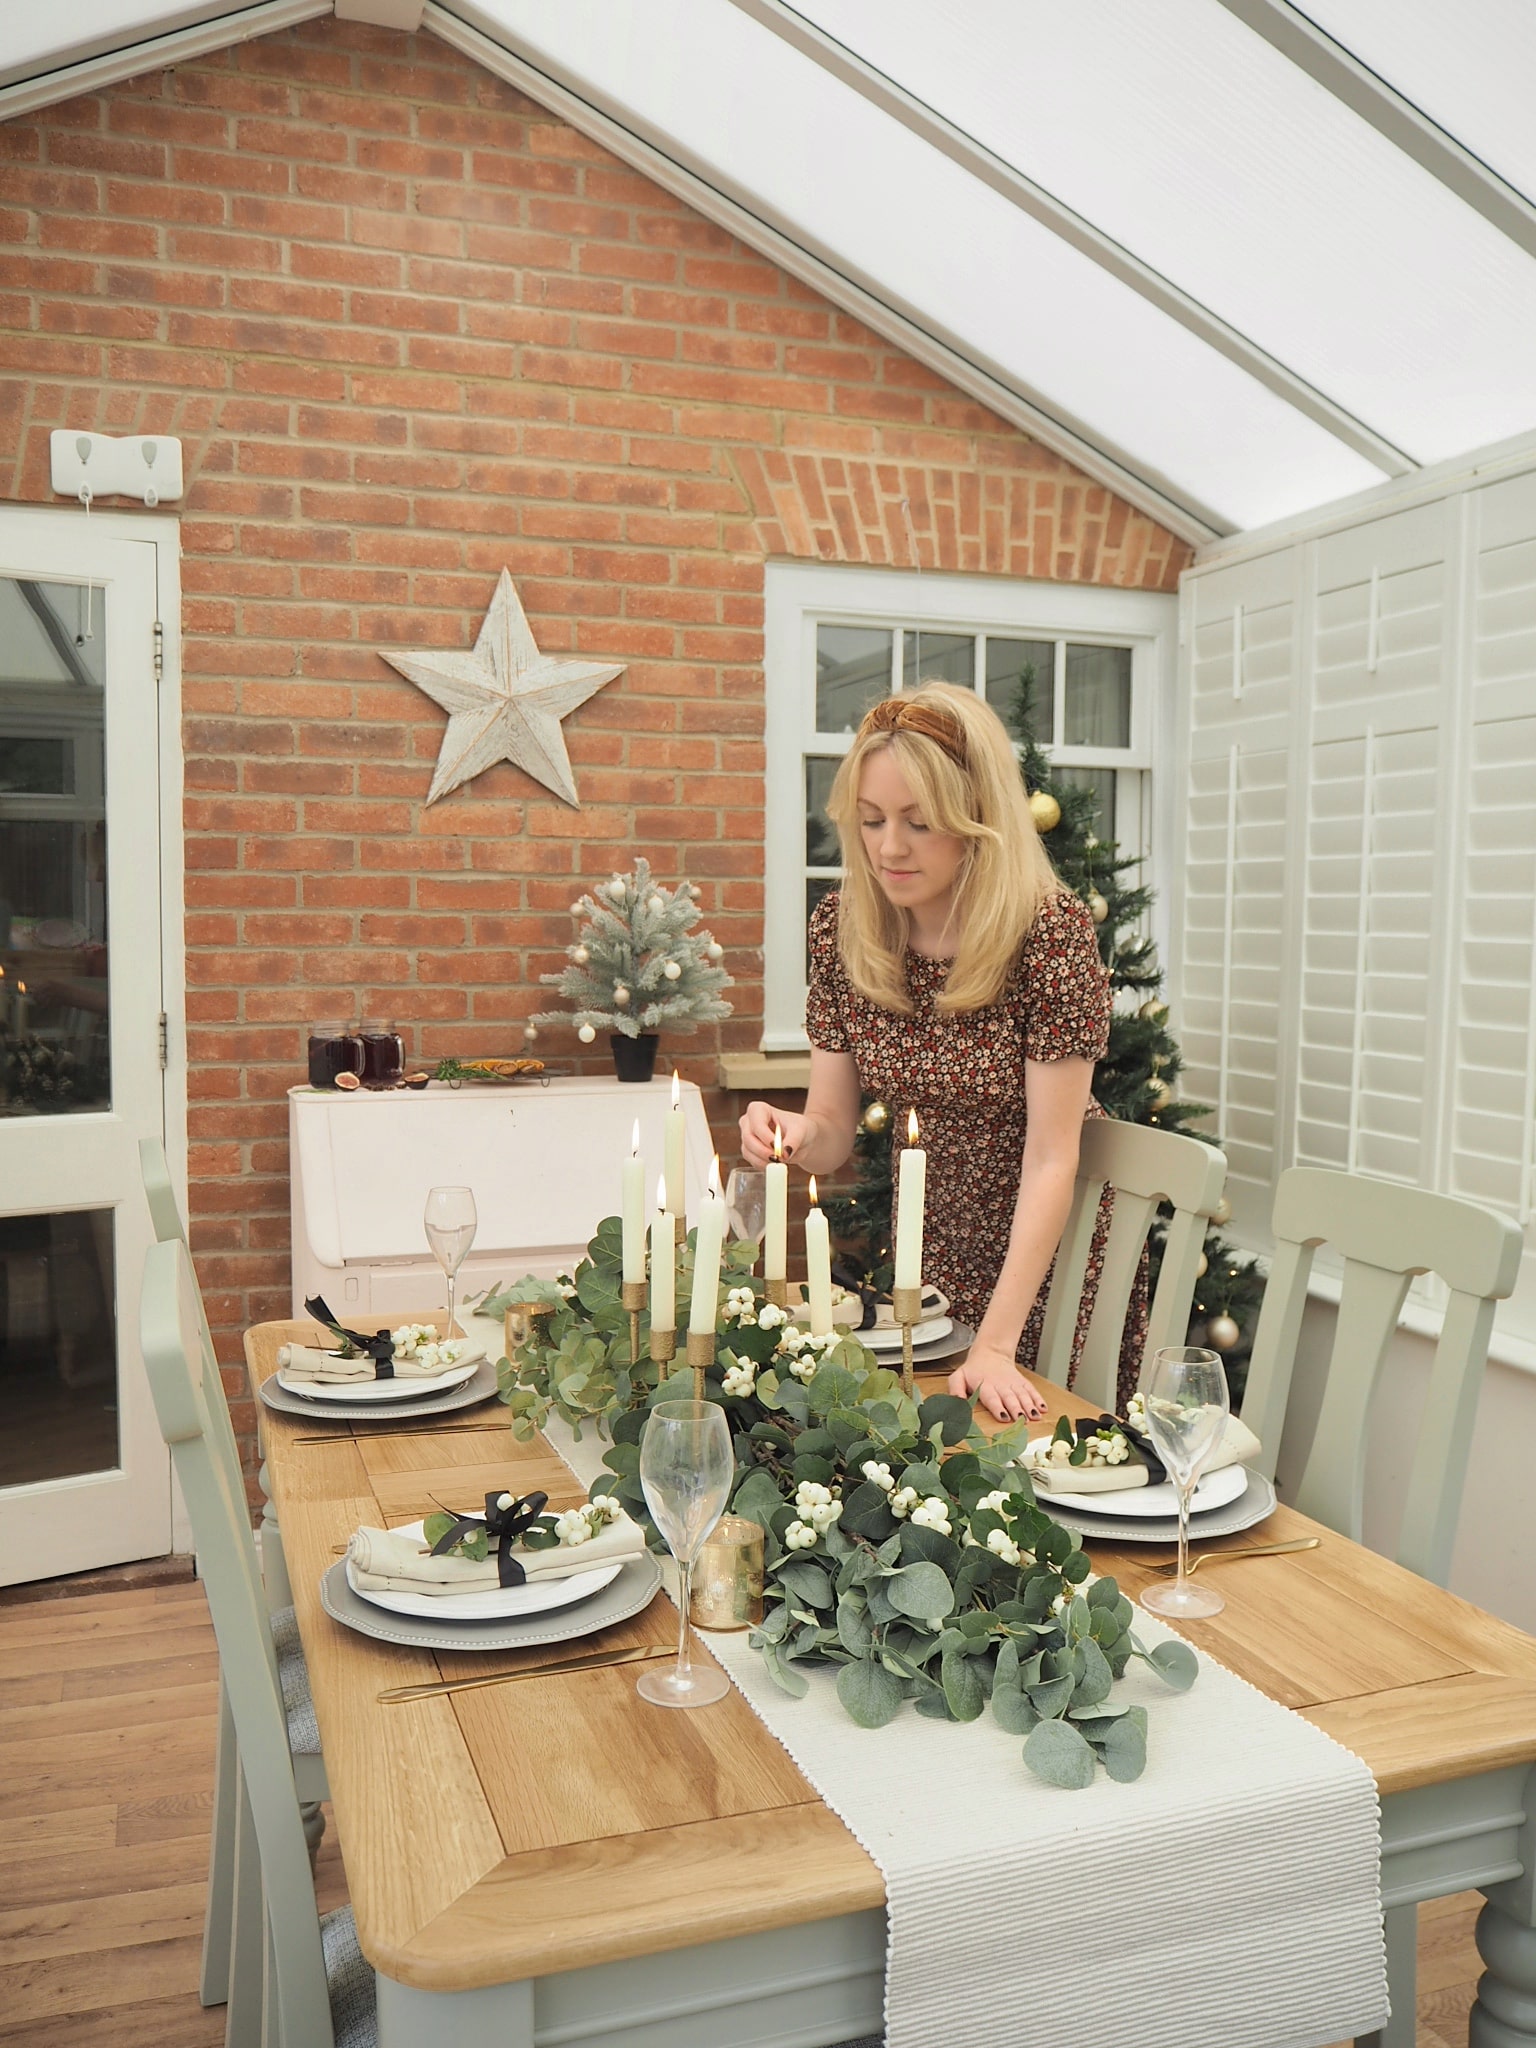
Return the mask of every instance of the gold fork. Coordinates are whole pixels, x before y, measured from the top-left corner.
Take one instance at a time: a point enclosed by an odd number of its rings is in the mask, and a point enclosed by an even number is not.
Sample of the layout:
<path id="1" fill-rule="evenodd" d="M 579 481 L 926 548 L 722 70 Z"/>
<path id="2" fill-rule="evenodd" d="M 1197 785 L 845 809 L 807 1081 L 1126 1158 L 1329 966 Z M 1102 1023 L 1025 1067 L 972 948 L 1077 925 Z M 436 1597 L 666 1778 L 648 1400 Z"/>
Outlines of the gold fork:
<path id="1" fill-rule="evenodd" d="M 1187 1568 L 1187 1575 L 1192 1576 L 1204 1565 L 1213 1563 L 1217 1564 L 1255 1557 L 1273 1556 L 1305 1551 L 1319 1547 L 1321 1539 L 1314 1536 L 1306 1538 L 1264 1545 L 1258 1545 L 1225 1552 L 1207 1551 L 1190 1558 Z M 1177 1571 L 1177 1557 L 1153 1567 L 1159 1571 Z"/>
<path id="2" fill-rule="evenodd" d="M 525 1667 L 477 1677 L 445 1680 L 383 1690 L 375 1696 L 380 1703 L 402 1703 L 500 1684 L 676 1656 L 675 1644 L 647 1644 L 623 1650 L 590 1653 L 552 1661 L 536 1667 Z"/>

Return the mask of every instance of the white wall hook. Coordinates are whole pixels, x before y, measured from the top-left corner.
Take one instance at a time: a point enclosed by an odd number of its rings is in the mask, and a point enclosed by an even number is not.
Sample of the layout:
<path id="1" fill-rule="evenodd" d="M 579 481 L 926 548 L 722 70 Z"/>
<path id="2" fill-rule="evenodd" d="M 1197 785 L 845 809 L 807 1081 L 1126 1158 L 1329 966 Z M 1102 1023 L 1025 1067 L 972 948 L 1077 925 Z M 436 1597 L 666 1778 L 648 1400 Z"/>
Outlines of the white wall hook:
<path id="1" fill-rule="evenodd" d="M 170 436 L 114 436 L 65 429 L 53 431 L 50 438 L 52 489 L 89 507 L 96 500 L 114 495 L 132 498 L 149 507 L 179 499 L 183 493 L 182 450 L 180 440 Z"/>

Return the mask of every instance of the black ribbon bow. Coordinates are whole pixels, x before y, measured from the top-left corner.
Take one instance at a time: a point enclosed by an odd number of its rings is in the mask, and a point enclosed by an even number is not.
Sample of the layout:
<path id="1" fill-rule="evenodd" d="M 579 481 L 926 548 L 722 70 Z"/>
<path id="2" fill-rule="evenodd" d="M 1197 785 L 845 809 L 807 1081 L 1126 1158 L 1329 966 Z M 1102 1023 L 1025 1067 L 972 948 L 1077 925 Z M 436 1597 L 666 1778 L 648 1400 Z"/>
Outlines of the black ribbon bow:
<path id="1" fill-rule="evenodd" d="M 394 1351 L 393 1340 L 387 1328 L 378 1330 L 372 1337 L 360 1332 L 349 1330 L 339 1324 L 322 1297 L 317 1296 L 304 1300 L 305 1312 L 329 1329 L 356 1352 L 369 1357 L 373 1361 L 376 1379 L 386 1380 L 394 1377 L 393 1357 Z"/>
<path id="2" fill-rule="evenodd" d="M 861 1275 L 846 1257 L 837 1257 L 831 1262 L 830 1277 L 848 1293 L 857 1295 L 862 1305 L 862 1319 L 858 1327 L 861 1331 L 873 1327 L 876 1321 L 877 1291 L 866 1275 Z"/>
<path id="3" fill-rule="evenodd" d="M 444 1555 L 466 1537 L 483 1530 L 496 1544 L 499 1584 L 504 1589 L 525 1584 L 526 1573 L 521 1563 L 511 1552 L 516 1539 L 536 1522 L 547 1504 L 548 1496 L 543 1492 L 535 1492 L 512 1499 L 506 1508 L 499 1507 L 500 1493 L 485 1494 L 485 1515 L 455 1514 L 452 1525 L 432 1546 L 431 1555 Z"/>
<path id="4" fill-rule="evenodd" d="M 1148 1468 L 1148 1484 L 1160 1484 L 1167 1476 L 1166 1468 L 1156 1452 L 1149 1437 L 1122 1419 L 1109 1414 L 1102 1414 L 1093 1419 L 1079 1419 L 1074 1426 L 1079 1440 L 1093 1438 L 1102 1431 L 1112 1429 L 1118 1431 L 1140 1455 Z"/>

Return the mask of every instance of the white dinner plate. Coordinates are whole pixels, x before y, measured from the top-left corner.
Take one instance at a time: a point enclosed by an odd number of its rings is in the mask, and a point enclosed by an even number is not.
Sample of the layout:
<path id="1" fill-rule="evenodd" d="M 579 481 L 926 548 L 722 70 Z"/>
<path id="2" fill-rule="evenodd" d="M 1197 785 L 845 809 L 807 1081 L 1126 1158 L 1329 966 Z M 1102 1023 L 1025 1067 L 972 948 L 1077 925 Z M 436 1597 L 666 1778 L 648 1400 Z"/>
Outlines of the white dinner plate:
<path id="1" fill-rule="evenodd" d="M 1038 1487 L 1037 1500 L 1048 1511 L 1059 1504 L 1076 1513 L 1120 1518 L 1168 1518 L 1178 1514 L 1177 1492 L 1168 1480 L 1157 1485 L 1088 1494 L 1073 1493 Z M 1199 1479 L 1190 1502 L 1192 1516 L 1222 1508 L 1243 1494 L 1248 1476 L 1243 1465 L 1229 1465 Z"/>
<path id="2" fill-rule="evenodd" d="M 561 1579 L 543 1578 L 505 1589 L 498 1587 L 461 1594 L 414 1594 L 366 1589 L 357 1585 L 351 1559 L 346 1559 L 346 1582 L 357 1597 L 396 1614 L 448 1621 L 502 1620 L 571 1606 L 608 1586 L 618 1576 L 625 1560 L 611 1561 Z M 396 1534 L 421 1536 L 424 1525 L 420 1522 L 400 1527 Z"/>
<path id="3" fill-rule="evenodd" d="M 362 1402 L 386 1402 L 420 1398 L 447 1392 L 463 1384 L 472 1377 L 484 1353 L 483 1347 L 471 1340 L 473 1348 L 452 1367 L 432 1377 L 411 1377 L 324 1383 L 290 1376 L 281 1369 L 277 1375 L 279 1385 L 292 1394 L 317 1401 Z"/>
<path id="4" fill-rule="evenodd" d="M 870 1330 L 852 1332 L 865 1347 L 876 1353 L 893 1352 L 899 1353 L 903 1345 L 900 1325 L 878 1325 Z M 913 1330 L 914 1347 L 937 1341 L 950 1334 L 955 1324 L 946 1314 L 917 1324 Z"/>

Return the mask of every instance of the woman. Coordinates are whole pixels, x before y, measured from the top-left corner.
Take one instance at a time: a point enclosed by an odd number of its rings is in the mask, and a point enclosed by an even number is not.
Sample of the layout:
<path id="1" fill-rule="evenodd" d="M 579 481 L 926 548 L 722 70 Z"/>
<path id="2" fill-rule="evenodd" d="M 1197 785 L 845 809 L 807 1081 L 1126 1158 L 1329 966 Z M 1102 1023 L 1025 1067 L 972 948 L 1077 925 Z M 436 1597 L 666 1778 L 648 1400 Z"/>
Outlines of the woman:
<path id="1" fill-rule="evenodd" d="M 1084 1117 L 1104 1114 L 1090 1096 L 1093 1067 L 1106 1045 L 1111 998 L 1088 908 L 1057 881 L 1032 822 L 1012 745 L 999 719 L 976 694 L 937 683 L 878 703 L 865 719 L 835 780 L 828 808 L 843 845 L 844 885 L 818 905 L 810 921 L 811 981 L 806 1014 L 813 1076 L 801 1116 L 752 1101 L 741 1119 L 743 1154 L 756 1167 L 771 1158 L 775 1125 L 797 1166 L 820 1175 L 836 1171 L 852 1152 L 862 1089 L 881 1095 L 893 1106 L 893 1142 L 904 1141 L 908 1105 L 916 1107 L 928 1160 L 924 1278 L 947 1293 L 957 1316 L 977 1327 L 975 1344 L 948 1384 L 1003 1419 L 1041 1415 L 1046 1404 L 1018 1367 L 1035 1361 L 1054 1254 L 1070 1207 Z M 1073 1366 L 1086 1333 L 1109 1217 L 1100 1215 L 1074 1346 Z M 1128 1327 L 1126 1351 L 1138 1357 L 1143 1332 Z M 1131 1313 L 1145 1318 L 1144 1290 L 1138 1288 Z"/>

